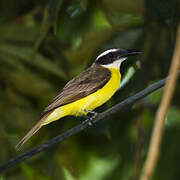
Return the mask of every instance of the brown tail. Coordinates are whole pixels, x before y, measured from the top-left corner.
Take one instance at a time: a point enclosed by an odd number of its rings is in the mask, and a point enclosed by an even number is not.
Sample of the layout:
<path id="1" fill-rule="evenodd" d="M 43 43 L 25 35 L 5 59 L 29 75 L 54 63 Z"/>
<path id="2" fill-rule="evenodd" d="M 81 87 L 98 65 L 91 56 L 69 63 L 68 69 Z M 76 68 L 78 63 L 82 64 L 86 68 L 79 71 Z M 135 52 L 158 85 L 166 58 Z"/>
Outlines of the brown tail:
<path id="1" fill-rule="evenodd" d="M 18 151 L 25 142 L 32 136 L 42 127 L 42 123 L 45 119 L 47 116 L 46 114 L 44 117 L 39 120 L 37 124 L 35 124 L 35 126 L 22 138 L 16 146 L 17 147 L 15 147 L 17 151 Z"/>

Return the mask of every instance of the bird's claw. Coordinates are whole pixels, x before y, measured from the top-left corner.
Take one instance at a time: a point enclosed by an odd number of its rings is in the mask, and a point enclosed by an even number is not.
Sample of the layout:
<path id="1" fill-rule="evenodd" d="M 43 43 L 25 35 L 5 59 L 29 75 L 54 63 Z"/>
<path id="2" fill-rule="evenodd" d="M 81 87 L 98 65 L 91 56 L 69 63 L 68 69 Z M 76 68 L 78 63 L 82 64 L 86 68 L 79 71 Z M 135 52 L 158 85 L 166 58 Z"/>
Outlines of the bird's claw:
<path id="1" fill-rule="evenodd" d="M 91 111 L 86 109 L 83 111 L 90 113 L 88 114 L 92 114 L 92 116 L 87 119 L 86 118 L 86 122 L 88 122 L 89 127 L 93 125 L 94 124 L 93 119 L 95 119 L 98 114 L 97 112 L 93 111 Z"/>

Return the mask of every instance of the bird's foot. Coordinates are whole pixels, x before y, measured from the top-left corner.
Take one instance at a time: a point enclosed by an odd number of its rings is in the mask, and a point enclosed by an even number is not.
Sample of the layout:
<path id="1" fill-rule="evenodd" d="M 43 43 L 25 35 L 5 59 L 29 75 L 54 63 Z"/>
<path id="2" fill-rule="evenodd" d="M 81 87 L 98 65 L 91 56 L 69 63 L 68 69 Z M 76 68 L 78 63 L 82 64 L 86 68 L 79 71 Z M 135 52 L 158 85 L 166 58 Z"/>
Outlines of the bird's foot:
<path id="1" fill-rule="evenodd" d="M 92 126 L 94 124 L 93 119 L 97 117 L 96 116 L 99 114 L 97 112 L 85 109 L 84 111 L 87 112 L 92 115 L 92 116 L 87 119 L 89 127 L 90 126 Z"/>

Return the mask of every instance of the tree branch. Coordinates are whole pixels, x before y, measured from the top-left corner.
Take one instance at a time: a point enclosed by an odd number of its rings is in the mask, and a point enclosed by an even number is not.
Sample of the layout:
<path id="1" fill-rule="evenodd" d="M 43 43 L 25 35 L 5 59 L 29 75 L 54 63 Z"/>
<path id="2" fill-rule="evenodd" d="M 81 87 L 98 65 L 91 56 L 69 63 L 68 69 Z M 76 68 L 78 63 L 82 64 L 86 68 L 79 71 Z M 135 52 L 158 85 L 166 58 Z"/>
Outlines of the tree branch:
<path id="1" fill-rule="evenodd" d="M 180 62 L 180 23 L 177 32 L 176 44 L 173 57 L 172 60 L 171 66 L 170 68 L 168 77 L 169 77 L 165 86 L 165 88 L 158 110 L 156 114 L 154 127 L 151 138 L 148 152 L 147 159 L 144 166 L 144 171 L 140 179 L 141 180 L 150 180 L 151 177 L 153 172 L 159 155 L 160 149 L 160 145 L 162 137 L 163 130 L 166 117 L 170 104 L 173 94 L 175 88 L 178 75 L 177 74 L 179 68 Z"/>
<path id="2" fill-rule="evenodd" d="M 69 130 L 51 139 L 45 143 L 36 147 L 29 151 L 9 161 L 1 166 L 0 167 L 0 173 L 17 164 L 41 152 L 46 150 L 52 146 L 59 142 L 61 142 L 67 138 L 85 129 L 89 126 L 88 123 L 90 123 L 86 120 L 80 124 Z M 164 86 L 167 79 L 168 78 L 165 78 L 155 83 L 149 87 L 130 97 L 126 99 L 120 103 L 110 108 L 102 113 L 99 113 L 93 121 L 93 123 L 95 123 L 113 114 L 122 109 L 126 106 L 134 104 L 137 101 L 143 98 L 148 95 Z M 180 75 L 180 71 L 179 70 L 178 75 Z"/>

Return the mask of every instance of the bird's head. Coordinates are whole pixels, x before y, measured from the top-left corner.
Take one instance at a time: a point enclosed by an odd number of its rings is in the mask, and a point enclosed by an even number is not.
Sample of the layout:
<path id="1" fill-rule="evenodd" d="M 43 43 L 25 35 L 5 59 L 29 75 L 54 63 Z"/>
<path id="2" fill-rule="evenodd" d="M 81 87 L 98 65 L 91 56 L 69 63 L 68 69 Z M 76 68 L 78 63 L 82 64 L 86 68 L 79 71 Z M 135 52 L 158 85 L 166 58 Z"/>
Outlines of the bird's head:
<path id="1" fill-rule="evenodd" d="M 127 59 L 128 56 L 132 56 L 141 54 L 141 51 L 140 51 L 133 49 L 120 49 L 116 48 L 118 49 L 111 49 L 107 50 L 102 53 L 96 58 L 95 63 L 104 67 L 109 68 L 115 68 L 119 69 L 122 62 Z"/>

